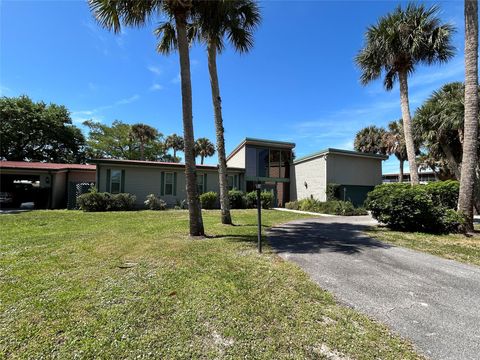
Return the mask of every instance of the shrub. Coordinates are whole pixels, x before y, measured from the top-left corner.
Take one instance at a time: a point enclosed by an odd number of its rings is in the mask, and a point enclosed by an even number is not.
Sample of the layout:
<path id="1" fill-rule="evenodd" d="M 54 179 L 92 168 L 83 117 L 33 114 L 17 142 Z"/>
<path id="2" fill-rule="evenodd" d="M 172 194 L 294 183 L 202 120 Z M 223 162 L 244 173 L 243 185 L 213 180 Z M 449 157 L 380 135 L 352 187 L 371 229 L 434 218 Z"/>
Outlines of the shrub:
<path id="1" fill-rule="evenodd" d="M 99 192 L 95 189 L 91 189 L 90 192 L 80 195 L 77 199 L 77 203 L 80 209 L 84 211 L 91 212 L 114 211 L 126 211 L 134 209 L 135 201 L 136 197 L 133 195 L 125 193 L 116 194 L 104 193 Z"/>
<path id="2" fill-rule="evenodd" d="M 326 195 L 327 201 L 336 200 L 340 199 L 340 185 L 338 184 L 332 183 L 328 183 L 326 189 Z"/>
<path id="3" fill-rule="evenodd" d="M 103 193 L 99 192 L 93 187 L 89 192 L 78 196 L 77 199 L 77 204 L 81 210 L 88 212 L 94 212 L 107 211 L 109 199 L 109 193 Z"/>
<path id="4" fill-rule="evenodd" d="M 269 209 L 273 207 L 274 199 L 272 192 L 268 191 L 262 191 L 260 195 L 261 203 L 261 205 L 263 209 Z"/>
<path id="5" fill-rule="evenodd" d="M 257 203 L 257 195 L 255 190 L 245 194 L 246 206 L 248 208 L 255 208 Z"/>
<path id="6" fill-rule="evenodd" d="M 128 193 L 120 193 L 118 194 L 110 194 L 107 208 L 108 211 L 129 211 L 134 209 L 135 207 L 136 196 Z"/>
<path id="7" fill-rule="evenodd" d="M 212 192 L 207 192 L 200 195 L 199 200 L 200 198 L 201 207 L 204 209 L 212 209 L 216 207 L 217 199 L 217 194 L 218 193 L 210 191 Z"/>
<path id="8" fill-rule="evenodd" d="M 459 191 L 460 186 L 458 181 L 454 180 L 449 180 L 447 181 L 438 181 L 429 183 L 424 185 L 428 193 L 432 196 L 432 200 L 436 206 L 440 206 L 444 207 L 448 209 L 456 209 L 458 201 Z"/>
<path id="9" fill-rule="evenodd" d="M 377 186 L 373 191 L 369 193 L 366 201 L 367 209 L 372 212 L 372 216 L 392 229 L 402 231 L 415 231 L 433 233 L 445 233 L 456 231 L 463 220 L 453 209 L 455 205 L 450 196 L 455 197 L 457 185 L 453 182 L 446 182 L 443 184 L 428 185 L 392 184 L 385 184 Z"/>
<path id="10" fill-rule="evenodd" d="M 246 201 L 244 193 L 241 191 L 233 189 L 235 190 L 229 190 L 228 195 L 231 209 L 244 209 L 246 206 Z"/>
<path id="11" fill-rule="evenodd" d="M 285 208 L 293 210 L 298 210 L 299 208 L 299 202 L 297 201 L 293 201 L 285 203 Z"/>
<path id="12" fill-rule="evenodd" d="M 144 203 L 150 210 L 165 210 L 167 206 L 167 204 L 164 200 L 159 198 L 154 194 L 148 194 Z"/>
<path id="13" fill-rule="evenodd" d="M 323 202 L 312 198 L 309 198 L 298 201 L 298 208 L 303 211 L 315 212 L 320 213 L 336 215 L 350 216 L 357 215 L 366 215 L 367 211 L 363 208 L 355 208 L 351 202 L 347 201 L 334 200 Z"/>

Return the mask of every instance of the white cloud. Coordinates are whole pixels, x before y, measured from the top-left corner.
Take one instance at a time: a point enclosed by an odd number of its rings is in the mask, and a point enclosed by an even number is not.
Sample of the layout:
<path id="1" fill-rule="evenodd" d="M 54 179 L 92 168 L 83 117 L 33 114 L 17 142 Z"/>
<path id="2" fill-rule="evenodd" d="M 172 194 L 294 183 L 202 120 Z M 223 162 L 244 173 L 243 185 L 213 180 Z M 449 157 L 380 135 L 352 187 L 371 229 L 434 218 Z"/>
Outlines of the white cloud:
<path id="1" fill-rule="evenodd" d="M 160 85 L 162 84 L 155 83 L 148 89 L 151 91 L 156 91 L 163 90 L 164 88 L 164 86 Z"/>
<path id="2" fill-rule="evenodd" d="M 110 109 L 115 107 L 129 104 L 134 102 L 140 99 L 140 95 L 136 94 L 127 98 L 121 99 L 117 101 L 112 104 L 106 105 L 91 109 L 74 111 L 71 113 L 72 121 L 76 123 L 81 123 L 86 120 L 103 121 L 104 117 L 100 113 L 105 110 Z"/>
<path id="3" fill-rule="evenodd" d="M 159 66 L 149 65 L 147 68 L 149 71 L 156 75 L 161 75 L 163 72 L 161 68 Z"/>

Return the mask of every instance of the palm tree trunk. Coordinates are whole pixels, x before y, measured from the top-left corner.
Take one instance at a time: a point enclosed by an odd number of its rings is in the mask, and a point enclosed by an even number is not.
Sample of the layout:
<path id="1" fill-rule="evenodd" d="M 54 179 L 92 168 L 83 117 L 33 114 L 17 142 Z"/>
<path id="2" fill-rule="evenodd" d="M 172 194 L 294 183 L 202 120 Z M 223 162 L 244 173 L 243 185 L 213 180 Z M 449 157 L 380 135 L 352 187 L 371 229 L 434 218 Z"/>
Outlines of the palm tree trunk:
<path id="1" fill-rule="evenodd" d="M 451 148 L 448 144 L 446 139 L 441 139 L 440 143 L 440 147 L 445 155 L 446 160 L 448 166 L 450 170 L 454 175 L 457 180 L 461 180 L 461 165 L 458 164 L 453 153 Z"/>
<path id="2" fill-rule="evenodd" d="M 187 199 L 189 211 L 190 236 L 204 236 L 204 229 L 202 215 L 197 191 L 196 180 L 196 171 L 194 149 L 194 131 L 193 126 L 192 103 L 191 77 L 190 70 L 189 47 L 186 28 L 186 11 L 177 11 L 175 14 L 175 21 L 179 54 L 181 81 L 183 123 L 185 150 L 185 164 L 186 186 Z"/>
<path id="3" fill-rule="evenodd" d="M 458 205 L 458 211 L 465 216 L 464 232 L 473 232 L 473 212 L 475 181 L 475 170 L 477 158 L 478 122 L 478 0 L 465 0 L 465 107 L 463 153 L 462 157 L 460 187 Z"/>
<path id="4" fill-rule="evenodd" d="M 142 161 L 145 160 L 144 155 L 144 143 L 142 142 L 140 142 L 140 158 Z"/>
<path id="5" fill-rule="evenodd" d="M 173 148 L 173 157 L 176 158 L 176 150 L 177 149 Z"/>
<path id="6" fill-rule="evenodd" d="M 204 157 L 205 156 L 201 155 L 201 165 L 205 164 L 204 163 Z"/>
<path id="7" fill-rule="evenodd" d="M 404 160 L 400 160 L 399 175 L 399 183 L 402 183 L 403 182 L 404 174 Z"/>
<path id="8" fill-rule="evenodd" d="M 222 115 L 220 91 L 217 73 L 216 58 L 217 51 L 215 46 L 209 43 L 207 48 L 208 56 L 208 66 L 209 70 L 212 96 L 216 134 L 216 141 L 219 171 L 220 204 L 221 208 L 221 220 L 222 224 L 232 224 L 229 199 L 228 194 L 227 169 L 226 160 L 223 120 Z"/>
<path id="9" fill-rule="evenodd" d="M 413 138 L 413 134 L 411 124 L 411 119 L 409 105 L 408 89 L 407 72 L 405 71 L 400 71 L 399 73 L 400 93 L 404 135 L 406 146 L 408 160 L 409 164 L 410 180 L 412 185 L 419 184 L 418 170 L 416 162 L 415 148 Z"/>

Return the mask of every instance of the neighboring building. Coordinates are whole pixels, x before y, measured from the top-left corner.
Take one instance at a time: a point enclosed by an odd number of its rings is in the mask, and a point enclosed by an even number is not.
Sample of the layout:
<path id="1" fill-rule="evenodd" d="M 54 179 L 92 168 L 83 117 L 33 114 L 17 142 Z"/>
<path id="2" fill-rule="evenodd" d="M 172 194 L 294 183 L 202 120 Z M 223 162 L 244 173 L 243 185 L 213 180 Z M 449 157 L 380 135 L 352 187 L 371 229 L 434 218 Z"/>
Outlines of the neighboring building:
<path id="1" fill-rule="evenodd" d="M 420 183 L 427 183 L 437 181 L 439 180 L 436 175 L 433 171 L 422 171 L 424 172 L 419 172 L 419 179 Z M 384 183 L 399 182 L 399 174 L 397 173 L 393 173 L 389 174 L 386 174 L 382 175 L 382 179 Z M 410 182 L 410 174 L 408 173 L 404 173 L 403 178 L 403 182 Z"/>
<path id="2" fill-rule="evenodd" d="M 0 206 L 5 207 L 18 207 L 22 203 L 35 203 L 36 208 L 44 208 L 51 209 L 66 208 L 69 197 L 68 194 L 72 194 L 71 198 L 75 202 L 76 189 L 77 185 L 86 184 L 87 186 L 95 184 L 95 173 L 96 169 L 95 165 L 68 164 L 14 161 L 0 161 L 0 189 L 1 195 Z"/>
<path id="3" fill-rule="evenodd" d="M 340 189 L 339 197 L 343 200 L 348 200 L 358 206 L 362 205 L 368 192 L 372 190 L 375 186 L 382 183 L 382 160 L 388 159 L 386 156 L 330 148 L 298 159 L 293 160 L 291 183 L 291 200 L 298 200 L 306 198 L 314 198 L 322 201 L 326 201 L 326 192 L 328 184 L 336 184 L 340 185 Z"/>
<path id="4" fill-rule="evenodd" d="M 97 187 L 100 192 L 118 193 L 123 192 L 130 193 L 136 196 L 136 206 L 143 207 L 147 195 L 154 194 L 165 200 L 170 207 L 179 204 L 182 200 L 186 199 L 185 168 L 185 164 L 163 162 L 128 160 L 102 159 L 95 159 L 89 161 L 97 165 Z M 219 192 L 218 170 L 217 166 L 202 165 L 197 165 L 197 189 L 200 194 L 209 191 Z M 244 169 L 228 168 L 228 180 L 230 188 L 244 189 L 243 184 L 243 177 Z"/>

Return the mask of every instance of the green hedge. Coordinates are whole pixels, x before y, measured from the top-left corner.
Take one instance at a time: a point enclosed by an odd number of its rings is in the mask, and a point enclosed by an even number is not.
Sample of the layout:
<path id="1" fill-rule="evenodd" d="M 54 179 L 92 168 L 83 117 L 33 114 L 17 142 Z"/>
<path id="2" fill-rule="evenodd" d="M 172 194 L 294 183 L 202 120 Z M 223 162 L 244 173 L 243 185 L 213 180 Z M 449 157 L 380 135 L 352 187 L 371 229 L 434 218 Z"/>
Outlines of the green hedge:
<path id="1" fill-rule="evenodd" d="M 242 191 L 234 189 L 229 191 L 228 194 L 231 209 L 245 209 L 246 207 L 246 202 L 245 195 Z"/>
<path id="2" fill-rule="evenodd" d="M 308 198 L 297 201 L 289 202 L 285 203 L 285 207 L 289 209 L 298 210 L 321 213 L 325 214 L 340 215 L 348 216 L 359 215 L 364 215 L 368 214 L 366 210 L 362 208 L 355 208 L 353 204 L 348 201 L 332 200 L 323 202 L 312 198 Z"/>
<path id="3" fill-rule="evenodd" d="M 217 207 L 217 200 L 218 196 L 216 192 L 209 191 L 211 192 L 202 193 L 199 198 L 200 199 L 201 207 L 204 209 L 213 209 Z"/>
<path id="4" fill-rule="evenodd" d="M 126 193 L 112 194 L 104 192 L 99 192 L 95 189 L 93 189 L 88 193 L 83 194 L 77 197 L 77 203 L 80 209 L 84 211 L 91 212 L 114 211 L 129 211 L 134 209 L 136 197 L 133 195 Z"/>
<path id="5" fill-rule="evenodd" d="M 458 198 L 458 182 L 454 181 L 446 181 L 444 182 L 437 182 L 426 185 L 418 185 L 412 186 L 408 183 L 396 184 L 383 184 L 378 186 L 372 191 L 368 195 L 366 202 L 367 209 L 371 211 L 373 217 L 390 228 L 395 230 L 404 231 L 414 231 L 432 233 L 442 233 L 457 232 L 459 226 L 464 220 L 456 213 L 455 209 Z"/>

